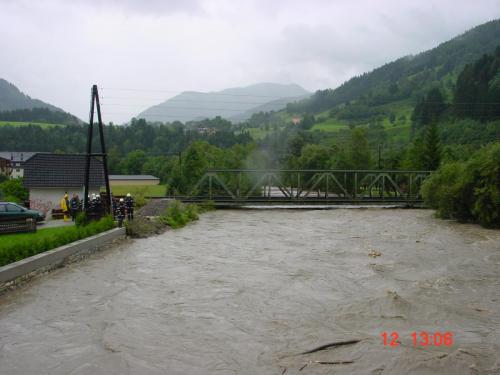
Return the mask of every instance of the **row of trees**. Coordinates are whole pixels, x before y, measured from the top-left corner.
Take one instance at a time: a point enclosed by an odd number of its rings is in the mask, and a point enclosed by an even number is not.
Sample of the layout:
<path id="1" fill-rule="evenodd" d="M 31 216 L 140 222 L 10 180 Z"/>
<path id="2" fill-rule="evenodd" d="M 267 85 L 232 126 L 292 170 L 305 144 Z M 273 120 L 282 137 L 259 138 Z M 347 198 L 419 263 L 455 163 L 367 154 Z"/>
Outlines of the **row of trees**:
<path id="1" fill-rule="evenodd" d="M 0 121 L 25 122 L 60 124 L 71 125 L 80 125 L 82 121 L 70 114 L 65 112 L 52 110 L 47 108 L 35 108 L 31 109 L 21 109 L 9 111 L 0 111 Z"/>
<path id="2" fill-rule="evenodd" d="M 198 140 L 205 140 L 220 147 L 230 147 L 236 144 L 244 144 L 252 141 L 248 133 L 244 132 L 236 134 L 232 129 L 227 129 L 226 124 L 221 125 L 222 129 L 216 129 L 215 134 L 208 134 L 201 132 L 194 125 L 190 130 L 180 123 L 156 125 L 148 124 L 144 119 L 134 120 L 129 126 L 121 126 L 111 125 L 105 126 L 104 135 L 110 152 L 118 158 L 122 158 L 129 153 L 136 150 L 143 150 L 150 154 L 158 154 L 177 153 L 183 150 L 191 143 Z M 85 149 L 87 134 L 87 128 L 82 126 L 44 128 L 34 125 L 20 127 L 8 126 L 0 126 L 0 149 L 10 151 L 25 151 L 77 153 L 82 153 Z"/>
<path id="3" fill-rule="evenodd" d="M 496 142 L 477 151 L 466 161 L 451 162 L 443 164 L 424 184 L 422 188 L 423 195 L 427 204 L 436 210 L 439 217 L 456 219 L 463 222 L 470 221 L 478 222 L 485 227 L 491 227 L 500 228 L 500 142 Z"/>

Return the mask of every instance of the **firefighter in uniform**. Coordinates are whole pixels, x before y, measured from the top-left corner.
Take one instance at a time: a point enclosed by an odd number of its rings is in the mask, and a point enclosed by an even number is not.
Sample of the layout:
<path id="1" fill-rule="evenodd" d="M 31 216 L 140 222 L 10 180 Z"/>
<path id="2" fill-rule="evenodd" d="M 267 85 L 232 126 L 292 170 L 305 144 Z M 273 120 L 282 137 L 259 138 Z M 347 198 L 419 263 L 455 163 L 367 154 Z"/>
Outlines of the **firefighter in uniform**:
<path id="1" fill-rule="evenodd" d="M 133 220 L 134 216 L 134 200 L 130 193 L 127 193 L 125 200 L 125 204 L 127 209 L 127 219 L 129 220 Z"/>

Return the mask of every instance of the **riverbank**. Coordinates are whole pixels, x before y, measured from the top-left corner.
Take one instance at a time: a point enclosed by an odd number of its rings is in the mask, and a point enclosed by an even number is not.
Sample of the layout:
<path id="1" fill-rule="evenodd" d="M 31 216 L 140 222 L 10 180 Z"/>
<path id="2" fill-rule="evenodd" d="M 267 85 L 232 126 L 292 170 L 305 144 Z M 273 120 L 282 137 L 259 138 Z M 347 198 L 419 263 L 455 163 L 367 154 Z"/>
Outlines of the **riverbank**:
<path id="1" fill-rule="evenodd" d="M 445 374 L 498 373 L 500 369 L 497 354 L 500 350 L 500 232 L 434 218 L 431 210 L 338 209 L 334 210 L 219 210 L 207 213 L 185 228 L 144 239 L 128 241 L 107 252 L 55 272 L 48 278 L 39 279 L 27 288 L 9 293 L 0 300 L 0 353 L 5 373 L 31 374 L 49 372 L 56 375 L 69 373 L 144 374 L 311 374 L 394 373 Z M 453 345 L 413 345 L 412 332 L 452 333 Z M 382 333 L 398 333 L 397 346 L 384 345 Z M 345 342 L 307 354 L 300 354 L 324 345 Z"/>
<path id="2" fill-rule="evenodd" d="M 174 199 L 166 199 L 158 201 L 150 200 L 146 205 L 139 210 L 134 220 L 125 222 L 126 230 L 128 235 L 134 238 L 146 238 L 150 236 L 160 234 L 170 229 L 178 229 L 183 227 L 189 223 L 198 220 L 200 214 L 213 210 L 212 204 L 208 203 L 202 204 L 186 204 Z"/>

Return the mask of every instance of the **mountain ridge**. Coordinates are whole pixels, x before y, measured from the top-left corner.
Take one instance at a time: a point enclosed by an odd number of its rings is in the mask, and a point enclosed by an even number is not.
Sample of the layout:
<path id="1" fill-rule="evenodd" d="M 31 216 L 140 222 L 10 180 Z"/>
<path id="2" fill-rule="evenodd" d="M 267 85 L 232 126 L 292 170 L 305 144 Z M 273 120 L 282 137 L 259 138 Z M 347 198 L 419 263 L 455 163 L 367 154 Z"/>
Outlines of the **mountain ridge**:
<path id="1" fill-rule="evenodd" d="M 83 122 L 75 116 L 54 105 L 45 102 L 41 100 L 32 98 L 21 91 L 12 83 L 4 79 L 0 78 L 0 120 L 4 121 L 23 122 L 54 122 L 75 125 Z"/>
<path id="2" fill-rule="evenodd" d="M 253 113 L 252 109 L 277 100 L 288 98 L 292 99 L 311 95 L 308 91 L 296 84 L 279 84 L 266 82 L 243 87 L 233 87 L 218 91 L 207 92 L 185 91 L 161 103 L 147 108 L 135 117 L 154 122 L 166 122 L 179 121 L 184 122 L 193 121 L 220 116 L 229 119 L 239 116 L 246 120 Z M 276 109 L 283 109 L 287 103 L 279 102 L 272 107 Z"/>
<path id="3" fill-rule="evenodd" d="M 477 26 L 463 33 L 428 50 L 415 55 L 407 55 L 382 65 L 370 71 L 351 78 L 339 86 L 333 89 L 318 90 L 311 97 L 293 105 L 287 107 L 289 112 L 308 113 L 318 113 L 349 102 L 361 100 L 373 104 L 408 99 L 415 100 L 423 95 L 432 86 L 440 86 L 445 90 L 450 91 L 456 77 L 464 66 L 473 62 L 484 54 L 492 52 L 500 43 L 500 19 L 496 19 Z"/>

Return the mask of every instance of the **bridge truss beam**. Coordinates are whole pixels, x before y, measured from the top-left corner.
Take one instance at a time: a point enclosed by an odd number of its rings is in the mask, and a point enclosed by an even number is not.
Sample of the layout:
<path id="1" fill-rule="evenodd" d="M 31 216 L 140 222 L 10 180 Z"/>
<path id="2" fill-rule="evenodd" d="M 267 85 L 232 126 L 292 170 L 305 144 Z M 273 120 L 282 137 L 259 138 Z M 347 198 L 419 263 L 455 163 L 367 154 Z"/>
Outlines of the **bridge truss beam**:
<path id="1" fill-rule="evenodd" d="M 216 205 L 227 205 L 234 206 L 250 204 L 365 204 L 389 204 L 394 203 L 410 205 L 417 205 L 422 203 L 420 188 L 424 180 L 430 175 L 432 171 L 392 170 L 290 170 L 214 169 L 206 171 L 189 194 L 176 198 L 188 202 L 214 201 Z"/>

